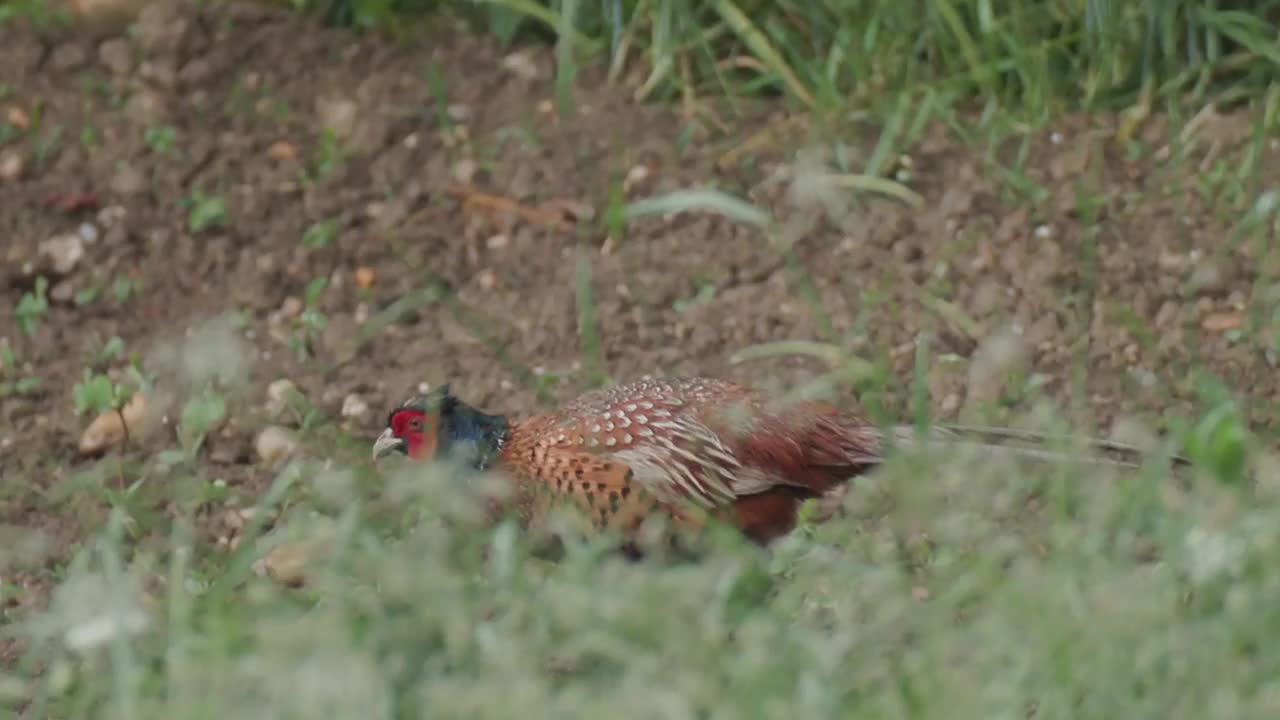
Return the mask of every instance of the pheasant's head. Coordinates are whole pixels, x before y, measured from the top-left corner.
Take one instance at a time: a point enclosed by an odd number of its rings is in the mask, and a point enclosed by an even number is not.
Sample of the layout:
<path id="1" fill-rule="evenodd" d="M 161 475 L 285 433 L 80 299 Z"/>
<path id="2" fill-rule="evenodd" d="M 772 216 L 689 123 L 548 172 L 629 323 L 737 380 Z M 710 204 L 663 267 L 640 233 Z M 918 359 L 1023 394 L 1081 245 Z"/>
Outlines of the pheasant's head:
<path id="1" fill-rule="evenodd" d="M 391 452 L 400 452 L 417 461 L 426 461 L 445 457 L 458 459 L 483 470 L 500 447 L 507 430 L 507 423 L 504 417 L 484 414 L 453 397 L 447 384 L 439 386 L 430 393 L 414 395 L 389 413 L 386 427 L 373 444 L 374 461 Z"/>

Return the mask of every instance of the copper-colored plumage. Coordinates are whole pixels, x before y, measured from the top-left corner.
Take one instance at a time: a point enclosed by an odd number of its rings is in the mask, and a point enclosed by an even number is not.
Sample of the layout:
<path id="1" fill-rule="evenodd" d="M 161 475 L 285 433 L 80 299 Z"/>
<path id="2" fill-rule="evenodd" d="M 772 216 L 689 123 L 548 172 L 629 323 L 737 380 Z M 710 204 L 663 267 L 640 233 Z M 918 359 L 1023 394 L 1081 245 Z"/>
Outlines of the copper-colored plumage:
<path id="1" fill-rule="evenodd" d="M 780 404 L 745 386 L 708 378 L 644 380 L 584 394 L 557 411 L 515 422 L 477 411 L 451 396 L 446 387 L 426 396 L 415 396 L 391 414 L 388 428 L 375 446 L 375 457 L 392 445 L 424 460 L 457 445 L 473 450 L 472 465 L 499 470 L 515 479 L 515 508 L 524 523 L 535 522 L 558 501 L 568 500 L 584 511 L 596 527 L 629 534 L 654 512 L 666 513 L 680 524 L 700 524 L 708 515 L 729 522 L 757 541 L 766 542 L 793 529 L 800 504 L 810 498 L 828 498 L 844 491 L 846 482 L 882 461 L 886 434 L 862 416 L 816 400 Z M 1043 440 L 1025 433 L 993 428 L 972 430 L 940 429 L 946 443 L 965 443 L 965 435 L 978 435 L 975 446 L 992 447 L 990 440 Z M 1133 456 L 1135 449 L 1095 441 L 1095 446 Z M 898 440 L 911 440 L 910 428 L 894 428 Z M 1044 450 L 1024 449 L 1018 453 L 1062 458 Z"/>
<path id="2" fill-rule="evenodd" d="M 699 511 L 731 521 L 756 540 L 766 541 L 792 528 L 798 503 L 809 497 L 819 497 L 874 463 L 879 452 L 878 435 L 864 419 L 815 402 L 774 408 L 749 388 L 718 380 L 697 378 L 646 380 L 582 395 L 556 412 L 512 425 L 499 450 L 502 463 L 525 481 L 547 485 L 556 492 L 571 494 L 599 526 L 628 532 L 654 510 L 662 510 L 685 522 L 694 522 Z"/>

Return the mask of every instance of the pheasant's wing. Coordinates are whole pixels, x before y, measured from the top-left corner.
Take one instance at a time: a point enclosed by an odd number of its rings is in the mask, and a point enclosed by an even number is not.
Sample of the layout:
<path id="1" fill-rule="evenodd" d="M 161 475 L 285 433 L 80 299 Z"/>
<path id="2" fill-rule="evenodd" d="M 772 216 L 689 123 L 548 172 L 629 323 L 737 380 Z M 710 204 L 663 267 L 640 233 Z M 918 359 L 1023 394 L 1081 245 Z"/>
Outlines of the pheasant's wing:
<path id="1" fill-rule="evenodd" d="M 635 483 L 662 502 L 675 507 L 689 504 L 710 512 L 735 503 L 741 498 L 782 487 L 796 488 L 804 494 L 821 494 L 879 462 L 881 439 L 875 426 L 824 403 L 804 402 L 775 407 L 742 386 L 696 379 L 678 387 L 643 385 L 620 388 L 568 407 L 546 432 L 546 439 L 559 447 L 577 449 L 627 465 Z"/>
<path id="2" fill-rule="evenodd" d="M 709 510 L 729 503 L 749 491 L 756 479 L 741 474 L 738 461 L 723 439 L 700 419 L 696 409 L 704 403 L 719 400 L 737 390 L 735 385 L 704 380 L 658 380 L 633 383 L 581 396 L 541 423 L 538 433 L 541 441 L 561 452 L 572 452 L 625 466 L 631 473 L 631 482 L 668 508 L 691 504 Z"/>

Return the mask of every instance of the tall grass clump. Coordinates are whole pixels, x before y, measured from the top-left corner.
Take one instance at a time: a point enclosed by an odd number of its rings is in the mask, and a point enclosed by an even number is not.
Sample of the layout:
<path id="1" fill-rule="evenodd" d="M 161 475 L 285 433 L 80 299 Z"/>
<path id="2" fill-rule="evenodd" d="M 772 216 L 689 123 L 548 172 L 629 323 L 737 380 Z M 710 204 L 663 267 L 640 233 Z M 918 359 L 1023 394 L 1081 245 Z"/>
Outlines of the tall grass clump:
<path id="1" fill-rule="evenodd" d="M 1048 2 L 1013 0 L 962 2 L 951 0 L 718 0 L 703 2 L 656 0 L 294 0 L 299 7 L 323 13 L 338 22 L 369 24 L 405 16 L 460 16 L 505 40 L 558 38 L 576 51 L 561 64 L 591 58 L 606 61 L 614 78 L 625 75 L 635 81 L 637 97 L 785 95 L 802 107 L 841 110 L 878 102 L 905 89 L 927 89 L 951 97 L 979 97 L 1036 116 L 1065 107 L 1112 109 L 1161 98 L 1241 99 L 1274 81 L 1280 68 L 1280 49 L 1275 30 L 1277 0 L 1242 2 L 1071 0 Z"/>

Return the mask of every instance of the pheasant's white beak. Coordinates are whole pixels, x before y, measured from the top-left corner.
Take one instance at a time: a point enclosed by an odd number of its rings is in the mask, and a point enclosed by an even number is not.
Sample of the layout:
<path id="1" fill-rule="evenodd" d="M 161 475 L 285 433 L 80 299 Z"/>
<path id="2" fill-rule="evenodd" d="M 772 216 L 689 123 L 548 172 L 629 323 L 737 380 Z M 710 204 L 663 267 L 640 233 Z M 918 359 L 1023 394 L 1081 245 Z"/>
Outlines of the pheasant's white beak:
<path id="1" fill-rule="evenodd" d="M 403 453 L 407 453 L 407 445 L 404 440 L 395 436 L 390 428 L 386 428 L 378 437 L 373 445 L 372 454 L 373 460 L 376 461 L 382 456 L 390 452 L 397 451 Z"/>

